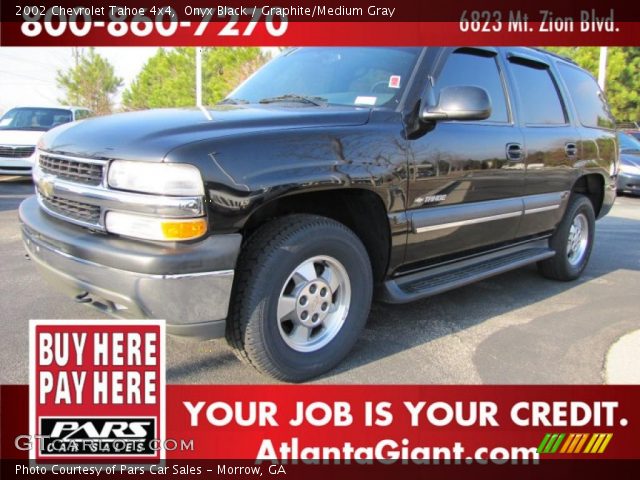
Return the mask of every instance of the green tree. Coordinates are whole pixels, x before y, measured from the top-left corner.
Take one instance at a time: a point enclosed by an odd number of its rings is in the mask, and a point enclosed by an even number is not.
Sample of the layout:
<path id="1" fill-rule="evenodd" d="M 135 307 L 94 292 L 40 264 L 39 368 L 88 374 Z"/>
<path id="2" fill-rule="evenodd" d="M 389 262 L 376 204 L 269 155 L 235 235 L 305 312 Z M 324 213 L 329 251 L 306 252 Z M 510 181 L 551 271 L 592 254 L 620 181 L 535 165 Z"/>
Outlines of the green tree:
<path id="1" fill-rule="evenodd" d="M 148 60 L 135 80 L 123 94 L 123 105 L 128 109 L 193 106 L 195 102 L 195 48 L 161 49 Z M 203 83 L 202 90 L 204 104 L 214 104 L 223 98 L 239 83 L 245 79 L 267 60 L 258 48 L 235 47 L 231 48 L 212 47 L 202 49 L 202 60 Z"/>
<path id="2" fill-rule="evenodd" d="M 96 114 L 106 114 L 113 111 L 113 97 L 124 82 L 115 75 L 114 68 L 105 58 L 95 52 L 95 48 L 89 48 L 88 53 L 76 53 L 76 64 L 66 71 L 58 70 L 56 80 L 58 87 L 65 91 L 65 97 L 59 101 L 72 105 L 78 105 L 90 108 Z"/>
<path id="3" fill-rule="evenodd" d="M 638 121 L 640 117 L 640 66 L 640 47 L 609 47 L 608 54 L 605 90 L 615 118 L 620 121 Z M 547 49 L 570 58 L 597 77 L 598 73 L 600 47 L 551 47 Z"/>
<path id="4" fill-rule="evenodd" d="M 123 106 L 127 109 L 137 109 L 167 107 L 175 107 L 193 105 L 195 101 L 195 82 L 194 78 L 195 62 L 195 50 L 191 48 L 162 49 L 146 62 L 137 77 L 123 93 Z"/>

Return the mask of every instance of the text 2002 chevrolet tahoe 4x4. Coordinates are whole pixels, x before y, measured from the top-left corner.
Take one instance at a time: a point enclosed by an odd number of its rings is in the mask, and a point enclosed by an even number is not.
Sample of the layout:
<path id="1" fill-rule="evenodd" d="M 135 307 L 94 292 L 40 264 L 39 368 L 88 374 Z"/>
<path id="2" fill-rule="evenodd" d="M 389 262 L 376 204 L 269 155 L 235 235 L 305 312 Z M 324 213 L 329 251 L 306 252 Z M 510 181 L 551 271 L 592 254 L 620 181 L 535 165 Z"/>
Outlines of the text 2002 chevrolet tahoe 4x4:
<path id="1" fill-rule="evenodd" d="M 614 200 L 617 148 L 613 121 L 603 95 L 591 75 L 565 59 L 528 48 L 307 48 L 288 51 L 262 68 L 215 108 L 149 111 L 108 116 L 54 129 L 43 138 L 34 175 L 38 196 L 25 201 L 20 209 L 25 246 L 40 270 L 79 301 L 119 317 L 165 318 L 174 334 L 214 337 L 225 335 L 233 348 L 259 371 L 288 381 L 300 381 L 328 371 L 350 351 L 366 321 L 373 296 L 393 304 L 415 300 L 536 261 L 544 276 L 561 280 L 577 279 L 587 264 L 593 244 L 595 219 L 608 213 Z"/>

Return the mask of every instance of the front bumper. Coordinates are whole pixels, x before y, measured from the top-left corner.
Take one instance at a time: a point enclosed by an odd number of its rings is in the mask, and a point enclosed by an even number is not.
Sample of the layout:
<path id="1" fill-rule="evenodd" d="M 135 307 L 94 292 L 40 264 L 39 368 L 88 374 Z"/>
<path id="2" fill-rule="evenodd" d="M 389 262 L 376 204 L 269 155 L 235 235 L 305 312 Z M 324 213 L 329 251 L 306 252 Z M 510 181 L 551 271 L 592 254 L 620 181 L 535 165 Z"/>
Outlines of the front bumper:
<path id="1" fill-rule="evenodd" d="M 640 195 L 640 175 L 633 175 L 620 172 L 617 178 L 617 191 L 625 191 Z"/>
<path id="2" fill-rule="evenodd" d="M 5 175 L 12 175 L 29 176 L 32 174 L 32 170 L 35 160 L 35 156 L 27 158 L 22 158 L 0 157 L 0 174 Z"/>
<path id="3" fill-rule="evenodd" d="M 174 247 L 147 244 L 94 233 L 53 218 L 40 209 L 35 196 L 22 202 L 19 210 L 24 244 L 29 255 L 43 275 L 55 285 L 77 301 L 86 304 L 118 318 L 154 318 L 167 320 L 167 332 L 178 335 L 211 338 L 224 336 L 226 320 L 233 282 L 235 263 L 240 249 L 241 234 L 213 235 L 197 243 L 180 245 Z"/>

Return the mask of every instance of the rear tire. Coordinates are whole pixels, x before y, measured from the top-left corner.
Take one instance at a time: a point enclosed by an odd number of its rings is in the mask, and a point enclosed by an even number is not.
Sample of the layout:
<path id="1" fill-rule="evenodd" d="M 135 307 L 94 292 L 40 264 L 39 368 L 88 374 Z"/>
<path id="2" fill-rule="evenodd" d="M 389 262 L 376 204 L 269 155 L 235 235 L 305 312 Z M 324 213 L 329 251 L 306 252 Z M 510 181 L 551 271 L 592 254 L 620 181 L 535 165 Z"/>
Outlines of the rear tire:
<path id="1" fill-rule="evenodd" d="M 595 229 L 595 215 L 592 203 L 587 197 L 575 193 L 571 198 L 565 214 L 556 231 L 549 241 L 549 245 L 556 253 L 554 257 L 538 262 L 538 268 L 541 274 L 548 278 L 563 281 L 569 281 L 577 279 L 583 272 L 589 260 L 593 244 Z"/>
<path id="2" fill-rule="evenodd" d="M 227 329 L 227 339 L 238 355 L 262 373 L 280 380 L 300 382 L 327 372 L 342 360 L 352 348 L 367 320 L 371 302 L 373 283 L 370 261 L 366 250 L 359 238 L 345 226 L 331 219 L 313 215 L 296 214 L 277 219 L 258 229 L 248 240 L 238 264 L 236 281 Z"/>

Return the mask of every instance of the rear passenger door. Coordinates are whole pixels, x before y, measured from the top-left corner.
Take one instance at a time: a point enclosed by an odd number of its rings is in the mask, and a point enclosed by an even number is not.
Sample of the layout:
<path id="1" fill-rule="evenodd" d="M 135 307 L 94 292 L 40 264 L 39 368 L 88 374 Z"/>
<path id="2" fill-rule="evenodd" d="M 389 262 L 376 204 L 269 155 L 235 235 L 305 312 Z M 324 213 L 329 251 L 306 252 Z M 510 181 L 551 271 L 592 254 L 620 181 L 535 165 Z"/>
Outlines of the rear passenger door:
<path id="1" fill-rule="evenodd" d="M 516 93 L 516 106 L 519 123 L 524 133 L 526 161 L 526 180 L 523 194 L 524 213 L 517 237 L 524 237 L 553 229 L 561 218 L 574 177 L 574 166 L 580 157 L 579 147 L 580 139 L 578 127 L 571 124 L 567 107 L 560 93 L 559 85 L 552 67 L 546 56 L 532 51 L 531 54 L 519 52 L 507 52 L 507 57 L 512 85 Z"/>
<path id="2" fill-rule="evenodd" d="M 408 209 L 411 223 L 406 252 L 406 263 L 436 259 L 512 240 L 516 234 L 522 210 L 521 197 L 524 185 L 523 137 L 519 127 L 513 122 L 505 80 L 501 70 L 503 66 L 496 49 L 474 48 L 443 48 L 443 53 L 431 68 L 433 80 L 433 96 L 436 100 L 442 88 L 448 86 L 472 85 L 486 89 L 492 103 L 491 117 L 482 121 L 439 121 L 420 137 L 411 140 L 411 157 L 409 166 Z"/>

